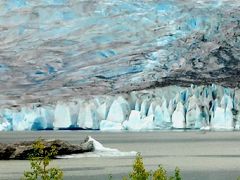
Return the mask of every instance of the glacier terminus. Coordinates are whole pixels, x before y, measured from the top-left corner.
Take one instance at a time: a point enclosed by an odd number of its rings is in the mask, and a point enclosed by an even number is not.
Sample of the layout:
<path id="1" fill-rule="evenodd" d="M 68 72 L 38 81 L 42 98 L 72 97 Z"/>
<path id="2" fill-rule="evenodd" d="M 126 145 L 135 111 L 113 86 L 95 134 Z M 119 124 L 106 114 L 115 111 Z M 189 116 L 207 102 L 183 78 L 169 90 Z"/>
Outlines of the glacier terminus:
<path id="1" fill-rule="evenodd" d="M 134 91 L 130 93 L 120 94 L 112 96 L 109 95 L 95 96 L 87 98 L 74 98 L 67 101 L 59 101 L 54 104 L 41 105 L 37 104 L 29 104 L 20 108 L 2 108 L 0 112 L 1 122 L 0 130 L 32 130 L 55 129 L 71 129 L 116 130 L 128 130 L 132 131 L 151 130 L 189 129 L 216 130 L 231 130 L 240 128 L 240 91 L 222 87 L 213 84 L 208 86 L 192 86 L 188 88 L 173 86 L 138 91 Z"/>
<path id="2" fill-rule="evenodd" d="M 240 130 L 240 1 L 236 0 L 151 0 L 147 1 L 113 0 L 90 1 L 74 0 L 0 0 L 0 131 L 13 131 L 59 129 L 86 129 L 106 131 L 134 131 L 157 130 L 188 129 L 217 130 Z"/>

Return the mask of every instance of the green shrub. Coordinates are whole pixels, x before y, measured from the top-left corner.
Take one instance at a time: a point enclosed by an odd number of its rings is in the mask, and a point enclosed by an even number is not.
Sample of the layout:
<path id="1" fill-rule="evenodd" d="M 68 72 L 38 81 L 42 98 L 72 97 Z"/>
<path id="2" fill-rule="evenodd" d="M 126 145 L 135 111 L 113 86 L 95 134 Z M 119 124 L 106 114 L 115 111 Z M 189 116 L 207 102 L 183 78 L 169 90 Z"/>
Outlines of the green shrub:
<path id="1" fill-rule="evenodd" d="M 54 146 L 49 147 L 51 148 L 47 148 L 41 140 L 37 140 L 33 145 L 34 153 L 29 156 L 31 168 L 32 171 L 25 171 L 24 173 L 24 177 L 21 179 L 28 180 L 35 180 L 39 179 L 46 180 L 62 180 L 63 178 L 63 173 L 60 169 L 56 168 L 48 168 L 49 165 L 51 161 L 51 157 L 54 157 L 57 153 L 56 147 Z"/>
<path id="2" fill-rule="evenodd" d="M 173 180 L 182 180 L 180 173 L 180 169 L 177 167 L 176 166 L 174 176 L 173 176 L 168 179 Z"/>
<path id="3" fill-rule="evenodd" d="M 133 165 L 133 169 L 131 173 L 129 175 L 130 180 L 167 180 L 182 180 L 180 173 L 180 169 L 177 167 L 176 166 L 174 176 L 172 176 L 168 177 L 167 172 L 160 164 L 158 168 L 158 169 L 154 171 L 147 171 L 144 166 L 143 161 L 143 159 L 140 153 L 138 153 L 135 160 Z M 127 177 L 123 177 L 123 180 L 128 180 L 128 178 Z"/>
<path id="4" fill-rule="evenodd" d="M 134 162 L 133 166 L 133 170 L 129 175 L 130 179 L 133 180 L 146 180 L 150 177 L 151 173 L 147 171 L 146 170 L 143 163 L 143 159 L 140 153 L 138 153 Z"/>
<path id="5" fill-rule="evenodd" d="M 158 168 L 155 172 L 154 170 L 152 177 L 154 177 L 151 179 L 156 180 L 168 180 L 167 173 L 167 172 L 160 164 Z"/>

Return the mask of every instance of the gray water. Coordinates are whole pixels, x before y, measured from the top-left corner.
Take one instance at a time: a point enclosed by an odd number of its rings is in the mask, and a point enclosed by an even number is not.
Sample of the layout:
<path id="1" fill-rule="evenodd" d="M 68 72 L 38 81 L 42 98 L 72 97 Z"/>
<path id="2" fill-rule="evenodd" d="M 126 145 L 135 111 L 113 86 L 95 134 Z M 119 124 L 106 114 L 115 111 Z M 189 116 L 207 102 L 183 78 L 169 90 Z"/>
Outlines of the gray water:
<path id="1" fill-rule="evenodd" d="M 148 169 L 153 169 L 157 168 L 158 164 L 162 164 L 171 174 L 176 166 L 180 167 L 182 174 L 184 180 L 231 180 L 235 180 L 239 174 L 240 160 L 240 153 L 239 132 L 198 132 L 194 131 L 184 132 L 160 132 L 156 131 L 152 132 L 114 132 L 70 131 L 42 131 L 40 132 L 0 132 L 0 142 L 13 142 L 36 139 L 38 137 L 51 139 L 56 138 L 66 140 L 72 143 L 79 143 L 88 135 L 90 135 L 107 147 L 116 148 L 122 151 L 136 151 L 141 152 L 144 158 L 144 163 Z M 53 161 L 53 165 L 62 168 L 64 172 L 64 179 L 96 179 L 94 180 L 108 179 L 108 175 L 112 173 L 113 179 L 121 179 L 121 177 L 128 174 L 131 170 L 134 157 L 104 157 L 100 158 L 63 159 Z M 25 161 L 0 161 L 0 179 L 19 179 L 25 170 L 29 168 L 29 162 Z"/>

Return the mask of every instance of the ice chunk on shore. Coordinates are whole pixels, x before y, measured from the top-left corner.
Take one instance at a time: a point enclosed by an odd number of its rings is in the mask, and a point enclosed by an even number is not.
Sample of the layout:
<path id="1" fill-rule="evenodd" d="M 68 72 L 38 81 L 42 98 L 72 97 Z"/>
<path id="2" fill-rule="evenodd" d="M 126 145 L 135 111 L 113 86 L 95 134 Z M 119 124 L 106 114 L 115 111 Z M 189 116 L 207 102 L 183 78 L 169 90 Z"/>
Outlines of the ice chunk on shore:
<path id="1" fill-rule="evenodd" d="M 80 154 L 76 154 L 63 156 L 59 156 L 56 158 L 76 158 L 93 157 L 114 157 L 131 156 L 136 156 L 137 152 L 136 151 L 124 152 L 120 151 L 117 149 L 105 147 L 102 144 L 91 137 L 89 135 L 89 137 L 88 141 L 92 141 L 93 142 L 94 150 L 93 152 L 89 152 Z"/>

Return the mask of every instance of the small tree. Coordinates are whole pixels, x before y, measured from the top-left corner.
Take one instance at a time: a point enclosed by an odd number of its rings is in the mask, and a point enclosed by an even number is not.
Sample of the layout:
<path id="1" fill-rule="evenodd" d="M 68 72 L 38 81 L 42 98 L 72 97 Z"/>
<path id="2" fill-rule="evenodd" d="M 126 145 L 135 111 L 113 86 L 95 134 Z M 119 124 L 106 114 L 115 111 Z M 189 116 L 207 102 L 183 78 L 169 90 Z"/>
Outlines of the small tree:
<path id="1" fill-rule="evenodd" d="M 158 168 L 158 169 L 153 172 L 153 178 L 151 179 L 156 180 L 168 180 L 167 172 L 160 164 Z"/>
<path id="2" fill-rule="evenodd" d="M 32 171 L 26 171 L 25 170 L 23 179 L 26 180 L 35 180 L 39 179 L 46 180 L 62 180 L 63 178 L 63 173 L 60 169 L 56 168 L 48 168 L 49 165 L 51 161 L 51 158 L 55 156 L 57 153 L 56 146 L 46 147 L 43 142 L 44 141 L 38 140 L 33 144 L 34 153 L 30 155 L 29 160 L 30 158 L 30 163 Z"/>
<path id="3" fill-rule="evenodd" d="M 156 180 L 182 180 L 180 173 L 180 169 L 177 167 L 176 166 L 175 172 L 173 176 L 168 177 L 167 172 L 161 165 L 159 165 L 157 170 L 153 171 L 146 171 L 146 170 L 143 163 L 143 159 L 140 153 L 139 152 L 136 156 L 136 158 L 133 165 L 133 169 L 131 173 L 129 175 L 129 179 L 132 180 L 149 180 L 147 179 Z M 123 177 L 123 180 L 128 180 L 128 178 L 127 177 Z"/>
<path id="4" fill-rule="evenodd" d="M 182 180 L 180 173 L 180 169 L 177 167 L 176 166 L 174 176 L 173 176 L 168 179 L 173 180 Z"/>
<path id="5" fill-rule="evenodd" d="M 146 180 L 150 177 L 151 173 L 147 171 L 146 170 L 143 163 L 143 159 L 140 153 L 138 153 L 134 162 L 133 166 L 133 170 L 129 175 L 130 179 L 133 180 Z"/>

